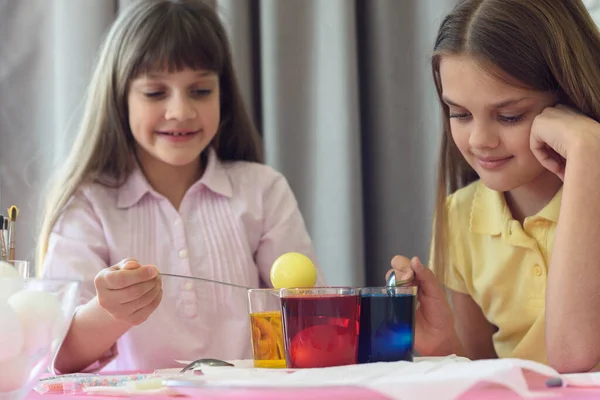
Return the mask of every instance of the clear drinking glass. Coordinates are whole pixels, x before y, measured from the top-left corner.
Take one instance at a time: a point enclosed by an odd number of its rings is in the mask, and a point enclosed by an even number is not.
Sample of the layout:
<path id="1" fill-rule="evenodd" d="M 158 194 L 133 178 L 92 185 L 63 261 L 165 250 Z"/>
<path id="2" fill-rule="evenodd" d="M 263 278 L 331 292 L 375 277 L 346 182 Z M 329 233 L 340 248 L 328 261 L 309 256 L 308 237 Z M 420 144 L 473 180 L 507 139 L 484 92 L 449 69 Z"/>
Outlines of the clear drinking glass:
<path id="1" fill-rule="evenodd" d="M 281 308 L 279 294 L 279 290 L 275 289 L 248 289 L 249 307 L 254 366 L 258 368 L 286 368 L 282 327 Z"/>
<path id="2" fill-rule="evenodd" d="M 360 325 L 358 345 L 358 363 L 363 363 L 397 361 L 413 361 L 416 299 L 417 286 L 400 286 L 398 287 L 368 287 L 360 289 Z"/>
<path id="3" fill-rule="evenodd" d="M 29 261 L 21 260 L 10 260 L 6 262 L 10 263 L 9 264 L 13 265 L 18 272 L 20 277 L 23 278 L 35 278 L 35 271 L 31 266 L 30 262 Z"/>

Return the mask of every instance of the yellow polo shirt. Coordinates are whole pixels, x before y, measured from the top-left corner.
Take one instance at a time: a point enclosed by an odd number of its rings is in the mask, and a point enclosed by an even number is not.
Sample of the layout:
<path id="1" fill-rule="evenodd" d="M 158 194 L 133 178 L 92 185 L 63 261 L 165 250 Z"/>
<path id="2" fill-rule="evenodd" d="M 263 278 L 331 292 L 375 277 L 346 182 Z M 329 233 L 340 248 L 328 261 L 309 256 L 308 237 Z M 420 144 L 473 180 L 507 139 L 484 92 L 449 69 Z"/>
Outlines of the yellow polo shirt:
<path id="1" fill-rule="evenodd" d="M 477 180 L 470 185 L 457 191 L 448 197 L 450 271 L 448 273 L 448 287 L 454 291 L 469 294 L 480 307 L 487 319 L 499 329 L 492 337 L 497 355 L 502 358 L 511 357 L 526 359 L 547 363 L 545 348 L 545 296 L 548 267 L 552 252 L 562 193 L 562 188 L 538 214 L 525 219 L 523 226 L 513 218 L 502 193 L 491 190 Z"/>

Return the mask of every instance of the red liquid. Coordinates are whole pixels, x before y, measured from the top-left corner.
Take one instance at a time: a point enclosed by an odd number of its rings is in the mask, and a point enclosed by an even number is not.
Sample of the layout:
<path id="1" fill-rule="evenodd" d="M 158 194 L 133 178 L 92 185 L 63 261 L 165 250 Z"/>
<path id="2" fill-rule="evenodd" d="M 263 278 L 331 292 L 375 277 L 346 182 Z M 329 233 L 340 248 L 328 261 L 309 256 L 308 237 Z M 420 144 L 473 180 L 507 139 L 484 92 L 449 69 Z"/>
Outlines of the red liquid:
<path id="1" fill-rule="evenodd" d="M 313 368 L 355 364 L 357 360 L 357 344 L 359 321 L 359 297 L 354 295 L 332 295 L 318 296 L 282 297 L 282 303 L 285 347 L 288 368 Z"/>

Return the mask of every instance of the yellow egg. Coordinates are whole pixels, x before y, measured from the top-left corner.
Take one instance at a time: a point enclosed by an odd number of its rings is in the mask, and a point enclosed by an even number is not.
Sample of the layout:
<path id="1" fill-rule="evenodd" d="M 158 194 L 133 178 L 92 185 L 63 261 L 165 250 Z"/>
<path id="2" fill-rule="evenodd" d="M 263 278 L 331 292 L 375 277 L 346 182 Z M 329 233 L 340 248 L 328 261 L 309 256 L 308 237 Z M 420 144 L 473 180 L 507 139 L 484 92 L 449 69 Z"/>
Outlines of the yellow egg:
<path id="1" fill-rule="evenodd" d="M 271 268 L 270 275 L 271 282 L 274 288 L 278 289 L 283 288 L 308 287 L 313 287 L 316 282 L 316 269 L 310 258 L 300 253 L 291 252 L 282 255 L 276 259 Z"/>

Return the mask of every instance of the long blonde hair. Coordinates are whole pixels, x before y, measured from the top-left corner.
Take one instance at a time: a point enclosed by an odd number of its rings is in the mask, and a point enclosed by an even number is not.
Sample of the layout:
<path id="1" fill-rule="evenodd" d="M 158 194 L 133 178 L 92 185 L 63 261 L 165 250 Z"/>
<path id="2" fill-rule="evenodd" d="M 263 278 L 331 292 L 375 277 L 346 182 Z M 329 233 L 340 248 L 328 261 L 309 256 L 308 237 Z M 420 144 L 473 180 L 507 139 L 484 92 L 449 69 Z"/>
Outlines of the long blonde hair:
<path id="1" fill-rule="evenodd" d="M 443 114 L 443 132 L 439 158 L 433 245 L 434 246 L 432 266 L 442 284 L 447 282 L 445 272 L 448 267 L 448 218 L 446 204 L 447 195 L 478 179 L 477 175 L 460 154 L 451 137 L 448 106 L 442 101 L 442 88 L 440 74 L 440 59 L 446 54 L 468 54 L 481 62 L 482 67 L 499 79 L 508 79 L 511 83 L 525 86 L 534 90 L 556 93 L 560 103 L 568 105 L 595 119 L 600 121 L 600 32 L 581 0 L 462 0 L 442 22 L 436 39 L 432 61 L 433 76 Z"/>
<path id="2" fill-rule="evenodd" d="M 98 183 L 116 188 L 125 182 L 135 165 L 134 142 L 128 123 L 127 94 L 131 80 L 149 71 L 156 70 L 178 71 L 187 68 L 213 70 L 219 75 L 221 112 L 221 121 L 218 134 L 211 144 L 216 150 L 219 158 L 226 161 L 240 160 L 262 162 L 262 152 L 258 134 L 244 105 L 234 69 L 227 35 L 215 10 L 208 4 L 199 0 L 140 0 L 121 12 L 111 27 L 100 49 L 96 66 L 89 85 L 82 121 L 70 153 L 50 187 L 42 217 L 42 223 L 36 251 L 37 273 L 41 275 L 41 270 L 48 247 L 50 233 L 70 199 L 83 183 Z"/>

